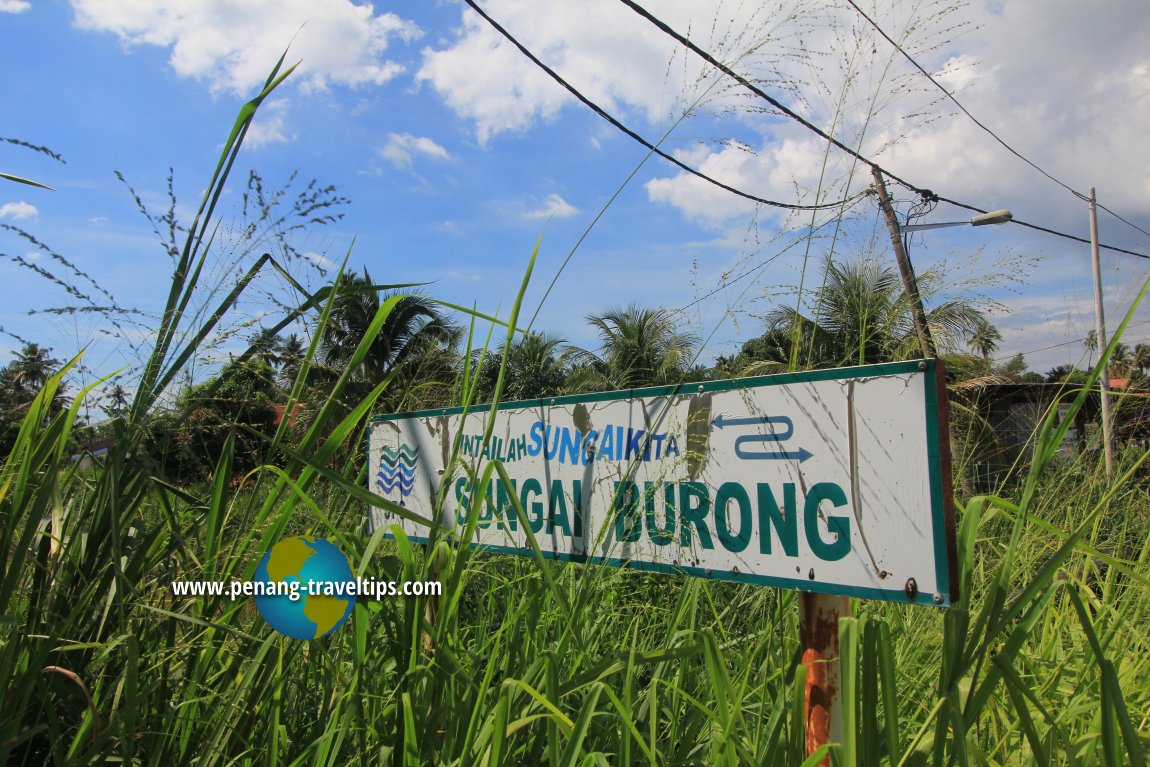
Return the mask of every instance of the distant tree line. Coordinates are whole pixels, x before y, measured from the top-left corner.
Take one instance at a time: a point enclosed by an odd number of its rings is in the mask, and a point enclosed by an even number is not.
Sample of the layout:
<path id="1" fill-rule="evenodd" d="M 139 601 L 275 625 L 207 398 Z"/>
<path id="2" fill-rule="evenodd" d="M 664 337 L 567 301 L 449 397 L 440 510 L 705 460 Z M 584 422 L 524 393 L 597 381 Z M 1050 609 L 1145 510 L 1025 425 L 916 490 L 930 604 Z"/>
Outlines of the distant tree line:
<path id="1" fill-rule="evenodd" d="M 322 402 L 338 380 L 344 379 L 342 407 L 348 412 L 385 382 L 372 411 L 393 412 L 450 406 L 460 402 L 465 371 L 474 385 L 474 401 L 491 401 L 503 367 L 503 400 L 526 400 L 580 392 L 616 390 L 808 369 L 849 366 L 918 358 L 919 352 L 911 315 L 896 274 L 870 260 L 827 264 L 822 284 L 814 293 L 811 314 L 780 307 L 765 316 L 763 333 L 745 342 L 736 354 L 718 357 L 711 367 L 697 363 L 700 338 L 685 330 L 675 310 L 632 304 L 585 317 L 597 337 L 597 347 L 585 350 L 549 333 L 518 334 L 511 344 L 464 353 L 465 331 L 440 304 L 421 294 L 377 290 L 369 273 L 342 275 L 334 285 L 337 290 L 330 313 L 309 354 L 309 342 L 297 334 L 277 335 L 263 328 L 248 337 L 248 351 L 227 361 L 209 378 L 186 387 L 169 407 L 152 414 L 148 455 L 139 458 L 155 462 L 157 471 L 174 480 L 191 483 L 209 476 L 229 434 L 236 442 L 236 471 L 250 469 L 264 459 L 264 441 L 286 417 L 292 430 L 307 427 L 310 403 Z M 1002 337 L 983 312 L 970 303 L 952 299 L 930 307 L 926 318 L 953 382 L 984 378 L 997 381 L 1052 382 L 1085 380 L 1086 372 L 1062 365 L 1044 375 L 1029 371 L 1021 353 L 1002 364 L 992 360 Z M 60 364 L 47 348 L 29 342 L 0 373 L 0 450 L 7 454 L 34 395 Z M 1145 387 L 1150 366 L 1150 345 L 1141 342 L 1132 348 L 1119 344 L 1110 362 L 1113 375 L 1132 379 L 1132 387 Z M 132 393 L 117 381 L 104 389 L 102 407 L 109 419 L 85 435 L 90 440 L 111 434 L 110 424 L 129 407 Z M 373 336 L 372 322 L 383 304 L 393 304 Z M 295 388 L 300 405 L 290 414 L 283 409 Z M 69 402 L 62 391 L 53 406 L 57 412 Z"/>

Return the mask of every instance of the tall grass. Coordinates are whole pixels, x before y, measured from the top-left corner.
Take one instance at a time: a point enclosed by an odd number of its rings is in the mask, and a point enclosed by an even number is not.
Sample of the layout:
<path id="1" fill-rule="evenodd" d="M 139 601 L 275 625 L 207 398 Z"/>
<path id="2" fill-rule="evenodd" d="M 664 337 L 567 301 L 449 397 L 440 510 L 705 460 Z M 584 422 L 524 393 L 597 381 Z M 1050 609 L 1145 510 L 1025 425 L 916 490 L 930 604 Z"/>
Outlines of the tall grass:
<path id="1" fill-rule="evenodd" d="M 115 424 L 117 441 L 102 464 L 85 471 L 64 450 L 85 393 L 51 419 L 48 406 L 68 371 L 53 376 L 32 406 L 14 450 L 0 472 L 0 760 L 15 764 L 120 762 L 159 764 L 661 765 L 816 764 L 826 753 L 806 756 L 795 596 L 790 592 L 548 561 L 482 555 L 442 534 L 425 548 L 364 531 L 365 510 L 372 505 L 411 516 L 368 492 L 348 444 L 361 439 L 360 426 L 389 379 L 348 412 L 338 400 L 351 372 L 338 379 L 306 431 L 291 443 L 286 428 L 268 439 L 268 452 L 283 459 L 254 470 L 255 489 L 230 489 L 234 440 L 219 455 L 211 484 L 195 491 L 175 487 L 149 473 L 141 439 L 149 412 L 210 331 L 270 259 L 260 259 L 214 312 L 189 328 L 185 319 L 211 239 L 213 213 L 252 114 L 288 73 L 276 68 L 260 95 L 241 111 L 177 263 L 160 333 L 129 412 Z M 1053 411 L 1037 437 L 1029 473 L 1016 489 L 963 501 L 958 536 L 962 599 L 950 610 L 856 602 L 855 617 L 841 621 L 844 739 L 828 751 L 839 764 L 1143 764 L 1150 691 L 1147 487 L 1132 480 L 1145 455 L 1130 456 L 1120 478 L 1107 482 L 1093 464 L 1056 465 L 1054 452 L 1085 393 L 1061 422 Z M 319 640 L 297 642 L 270 631 L 247 601 L 172 597 L 171 581 L 250 579 L 260 556 L 284 535 L 304 532 L 330 537 L 350 556 L 358 574 L 381 579 L 443 581 L 441 597 L 358 602 L 347 627 Z M 327 323 L 334 296 L 326 289 L 310 295 L 301 289 L 300 305 L 284 315 L 280 328 L 308 313 Z M 346 370 L 353 371 L 396 304 L 384 301 Z M 459 382 L 460 403 L 470 406 L 473 370 Z M 291 396 L 298 398 L 316 347 L 312 344 Z M 526 279 L 504 327 L 515 328 Z"/>

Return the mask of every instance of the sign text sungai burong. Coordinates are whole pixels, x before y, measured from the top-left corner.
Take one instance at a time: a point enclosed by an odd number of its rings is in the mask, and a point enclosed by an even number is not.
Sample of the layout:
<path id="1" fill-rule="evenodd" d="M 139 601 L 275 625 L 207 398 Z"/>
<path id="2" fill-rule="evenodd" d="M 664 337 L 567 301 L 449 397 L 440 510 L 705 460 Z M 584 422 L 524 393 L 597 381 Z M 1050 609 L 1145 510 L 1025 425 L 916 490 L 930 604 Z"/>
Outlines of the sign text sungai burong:
<path id="1" fill-rule="evenodd" d="M 376 418 L 369 434 L 370 483 L 375 492 L 430 520 L 442 482 L 449 482 L 439 523 L 462 531 L 472 510 L 478 515 L 474 544 L 498 552 L 529 554 L 527 535 L 511 500 L 518 499 L 528 527 L 546 556 L 865 597 L 944 604 L 950 600 L 949 523 L 945 512 L 936 372 L 933 363 L 913 362 L 624 392 L 501 404 L 491 439 L 483 443 L 490 408 L 429 411 Z M 372 522 L 386 528 L 398 523 L 412 540 L 426 541 L 427 527 L 375 509 Z M 501 460 L 510 478 L 510 487 L 496 477 L 480 489 L 473 480 L 490 460 Z"/>

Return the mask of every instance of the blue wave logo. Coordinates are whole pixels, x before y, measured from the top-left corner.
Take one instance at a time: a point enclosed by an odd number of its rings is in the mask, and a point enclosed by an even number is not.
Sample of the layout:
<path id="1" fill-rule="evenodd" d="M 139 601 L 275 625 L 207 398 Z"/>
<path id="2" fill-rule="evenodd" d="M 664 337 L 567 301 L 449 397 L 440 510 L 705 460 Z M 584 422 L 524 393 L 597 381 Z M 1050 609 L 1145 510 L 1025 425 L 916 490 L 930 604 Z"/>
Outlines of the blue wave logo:
<path id="1" fill-rule="evenodd" d="M 403 497 L 410 495 L 413 489 L 417 462 L 419 455 L 419 448 L 413 448 L 402 444 L 398 449 L 386 447 L 382 448 L 380 461 L 375 483 L 376 487 L 383 493 L 390 493 L 398 488 Z"/>

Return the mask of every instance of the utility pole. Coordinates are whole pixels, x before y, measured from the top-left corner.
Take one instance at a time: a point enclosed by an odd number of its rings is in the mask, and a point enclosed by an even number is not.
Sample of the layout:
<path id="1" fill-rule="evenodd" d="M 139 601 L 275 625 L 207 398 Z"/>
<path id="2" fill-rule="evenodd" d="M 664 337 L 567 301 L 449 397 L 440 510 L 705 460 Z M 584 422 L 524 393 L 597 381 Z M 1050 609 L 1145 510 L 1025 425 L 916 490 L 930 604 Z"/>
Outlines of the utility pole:
<path id="1" fill-rule="evenodd" d="M 1089 187 L 1089 214 L 1093 271 L 1097 342 L 1101 358 L 1108 344 L 1106 333 L 1102 289 L 1095 187 Z M 1108 477 L 1112 476 L 1114 468 L 1114 451 L 1110 405 L 1110 378 L 1107 364 L 1103 364 L 1100 376 L 1100 392 L 1102 425 L 1106 471 Z"/>
<path id="2" fill-rule="evenodd" d="M 844 736 L 840 668 L 839 619 L 850 615 L 850 600 L 843 597 L 803 592 L 800 596 L 800 617 L 799 626 L 802 661 L 806 668 L 806 678 L 804 707 L 806 752 L 809 756 L 825 743 L 842 742 Z M 912 315 L 923 358 L 937 359 L 937 352 L 927 324 L 925 312 L 913 270 L 903 245 L 900 228 L 880 170 L 872 165 L 875 186 L 890 234 L 905 292 L 911 304 Z M 1009 221 L 1009 211 L 997 211 L 994 219 L 977 223 L 998 223 L 1003 216 Z M 945 444 L 953 451 L 952 438 L 947 428 L 948 436 Z M 830 764 L 829 756 L 822 760 L 820 767 Z M 948 468 L 949 458 L 944 447 L 943 452 Z"/>
<path id="3" fill-rule="evenodd" d="M 937 358 L 937 351 L 928 327 L 925 312 L 917 284 L 916 278 L 903 244 L 900 227 L 889 197 L 881 171 L 877 166 L 872 166 L 872 173 L 881 208 L 885 217 L 905 293 L 910 301 L 912 315 L 919 341 L 923 358 Z"/>

